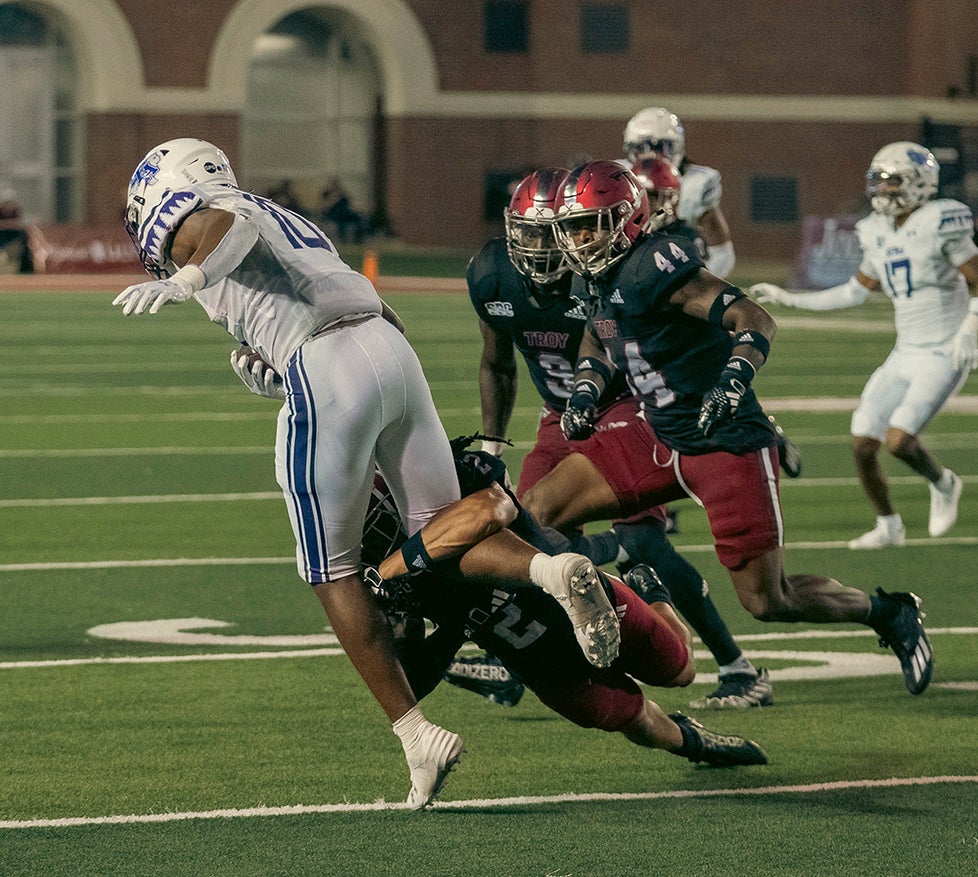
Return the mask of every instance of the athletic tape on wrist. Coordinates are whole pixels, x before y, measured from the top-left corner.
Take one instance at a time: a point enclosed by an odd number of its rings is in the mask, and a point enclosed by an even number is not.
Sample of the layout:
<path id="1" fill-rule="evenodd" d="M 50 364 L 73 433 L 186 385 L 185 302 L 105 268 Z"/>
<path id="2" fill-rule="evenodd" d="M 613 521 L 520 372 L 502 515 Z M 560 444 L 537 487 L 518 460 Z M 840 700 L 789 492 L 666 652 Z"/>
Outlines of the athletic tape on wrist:
<path id="1" fill-rule="evenodd" d="M 978 297 L 970 297 L 968 304 L 968 310 L 971 314 L 978 315 Z"/>
<path id="2" fill-rule="evenodd" d="M 768 357 L 770 350 L 770 342 L 766 337 L 756 330 L 745 330 L 738 333 L 734 336 L 734 346 L 743 345 L 749 346 L 759 351 L 762 355 L 765 362 Z"/>
<path id="3" fill-rule="evenodd" d="M 434 563 L 425 547 L 419 530 L 405 541 L 401 547 L 401 553 L 409 574 L 413 575 L 430 570 Z"/>
<path id="4" fill-rule="evenodd" d="M 722 327 L 725 313 L 728 308 L 736 302 L 745 297 L 743 291 L 737 287 L 730 286 L 714 299 L 708 314 L 708 321 L 713 324 Z"/>

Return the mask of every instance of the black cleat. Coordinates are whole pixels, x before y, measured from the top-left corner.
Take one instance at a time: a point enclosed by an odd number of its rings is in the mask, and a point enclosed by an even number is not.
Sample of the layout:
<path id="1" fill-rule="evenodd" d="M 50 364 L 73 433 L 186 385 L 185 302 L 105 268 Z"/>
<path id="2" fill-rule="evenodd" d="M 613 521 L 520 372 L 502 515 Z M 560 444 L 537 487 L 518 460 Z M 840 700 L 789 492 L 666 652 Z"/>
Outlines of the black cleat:
<path id="1" fill-rule="evenodd" d="M 880 636 L 880 647 L 892 649 L 900 661 L 908 691 L 915 695 L 921 694 L 927 687 L 932 677 L 933 665 L 933 652 L 922 623 L 923 614 L 919 609 L 921 599 L 914 594 L 905 592 L 888 593 L 877 587 L 877 593 L 881 600 L 892 605 L 893 611 L 889 618 L 874 628 Z"/>
<path id="2" fill-rule="evenodd" d="M 801 475 L 802 467 L 802 456 L 800 450 L 785 434 L 783 429 L 776 421 L 773 415 L 769 415 L 768 419 L 775 432 L 780 466 L 787 476 L 792 479 L 797 478 Z"/>
<path id="3" fill-rule="evenodd" d="M 670 594 L 658 575 L 648 564 L 638 563 L 631 567 L 623 577 L 624 583 L 633 591 L 640 596 L 645 603 L 662 602 L 673 604 Z"/>
<path id="4" fill-rule="evenodd" d="M 679 726 L 683 737 L 683 746 L 674 753 L 684 757 L 694 763 L 704 763 L 714 766 L 724 767 L 746 765 L 763 765 L 768 763 L 768 758 L 759 745 L 752 741 L 738 736 L 724 735 L 711 731 L 695 720 L 681 713 L 669 714 L 669 718 Z"/>
<path id="5" fill-rule="evenodd" d="M 485 656 L 467 658 L 463 657 L 455 658 L 443 676 L 446 681 L 458 687 L 480 694 L 491 702 L 510 707 L 517 706 L 526 688 L 502 663 L 498 657 L 487 653 Z"/>

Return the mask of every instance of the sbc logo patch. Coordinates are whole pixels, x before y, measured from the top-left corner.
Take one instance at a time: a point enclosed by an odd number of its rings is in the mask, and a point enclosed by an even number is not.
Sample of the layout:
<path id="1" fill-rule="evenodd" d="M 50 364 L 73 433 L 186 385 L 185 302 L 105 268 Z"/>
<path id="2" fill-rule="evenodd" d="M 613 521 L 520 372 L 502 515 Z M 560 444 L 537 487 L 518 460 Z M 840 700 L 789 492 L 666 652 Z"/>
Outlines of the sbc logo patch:
<path id="1" fill-rule="evenodd" d="M 487 313 L 492 316 L 507 317 L 513 317 L 513 308 L 511 302 L 487 302 L 486 307 Z"/>

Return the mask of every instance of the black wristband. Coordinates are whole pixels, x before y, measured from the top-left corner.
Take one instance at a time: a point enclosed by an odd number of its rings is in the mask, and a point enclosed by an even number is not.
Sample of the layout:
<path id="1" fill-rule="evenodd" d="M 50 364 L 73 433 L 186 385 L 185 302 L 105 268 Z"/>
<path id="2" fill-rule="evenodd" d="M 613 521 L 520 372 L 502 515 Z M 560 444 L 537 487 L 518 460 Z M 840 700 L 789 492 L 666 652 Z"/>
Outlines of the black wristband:
<path id="1" fill-rule="evenodd" d="M 770 351 L 770 341 L 762 334 L 755 330 L 745 330 L 736 334 L 733 339 L 735 347 L 739 345 L 746 345 L 752 347 L 761 353 L 766 362 Z"/>
<path id="2" fill-rule="evenodd" d="M 731 305 L 745 297 L 744 293 L 738 287 L 730 286 L 714 299 L 708 314 L 708 321 L 713 324 L 722 327 L 723 323 L 723 319 L 726 311 Z"/>
<path id="3" fill-rule="evenodd" d="M 575 368 L 575 373 L 579 374 L 583 371 L 590 371 L 597 375 L 603 380 L 606 387 L 612 382 L 612 373 L 610 368 L 603 360 L 593 357 L 583 357 L 578 359 Z"/>
<path id="4" fill-rule="evenodd" d="M 601 394 L 601 389 L 592 381 L 587 379 L 583 379 L 575 382 L 571 396 L 584 395 L 589 398 L 596 404 Z"/>
<path id="5" fill-rule="evenodd" d="M 413 575 L 430 570 L 434 563 L 427 551 L 422 540 L 420 529 L 403 543 L 400 550 L 409 575 Z"/>
<path id="6" fill-rule="evenodd" d="M 721 381 L 728 380 L 732 378 L 741 381 L 745 387 L 750 384 L 753 379 L 756 375 L 756 369 L 750 361 L 743 357 L 737 356 L 732 356 L 726 364 L 720 376 Z"/>

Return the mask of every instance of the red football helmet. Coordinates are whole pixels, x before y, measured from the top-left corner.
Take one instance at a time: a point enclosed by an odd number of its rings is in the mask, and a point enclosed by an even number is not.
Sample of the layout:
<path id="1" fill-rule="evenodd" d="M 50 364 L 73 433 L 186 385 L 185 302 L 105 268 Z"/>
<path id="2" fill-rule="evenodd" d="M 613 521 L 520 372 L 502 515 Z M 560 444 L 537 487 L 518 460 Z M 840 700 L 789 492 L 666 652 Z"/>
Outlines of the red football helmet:
<path id="1" fill-rule="evenodd" d="M 566 259 L 556 243 L 553 226 L 556 213 L 556 203 L 568 172 L 566 168 L 544 167 L 527 176 L 519 183 L 504 213 L 507 247 L 511 262 L 520 273 L 540 285 L 552 284 L 568 270 Z"/>
<path id="2" fill-rule="evenodd" d="M 616 161 L 597 160 L 580 165 L 571 171 L 566 180 L 558 203 L 556 224 L 557 242 L 569 260 L 572 270 L 585 277 L 599 276 L 628 253 L 634 243 L 642 234 L 649 219 L 650 210 L 647 193 L 631 171 Z"/>
<path id="3" fill-rule="evenodd" d="M 645 189 L 648 195 L 651 215 L 645 230 L 651 232 L 671 223 L 676 219 L 676 210 L 680 197 L 681 177 L 677 167 L 668 159 L 659 156 L 639 159 L 632 165 L 632 171 Z"/>

